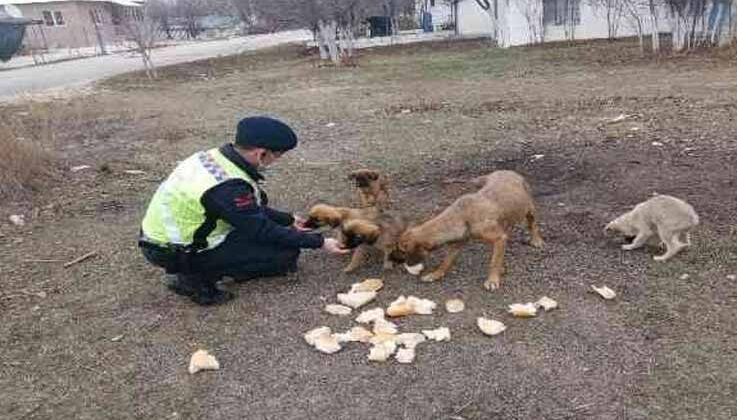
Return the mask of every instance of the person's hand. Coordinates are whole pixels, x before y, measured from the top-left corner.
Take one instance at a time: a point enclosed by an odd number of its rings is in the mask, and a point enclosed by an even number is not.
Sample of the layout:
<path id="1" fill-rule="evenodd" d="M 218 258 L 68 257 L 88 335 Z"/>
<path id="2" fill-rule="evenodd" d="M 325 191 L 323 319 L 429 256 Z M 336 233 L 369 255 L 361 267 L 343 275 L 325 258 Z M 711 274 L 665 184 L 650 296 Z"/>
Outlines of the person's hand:
<path id="1" fill-rule="evenodd" d="M 294 215 L 294 220 L 293 227 L 298 230 L 304 232 L 310 231 L 313 229 L 306 227 L 305 228 L 306 219 L 296 215 Z"/>
<path id="2" fill-rule="evenodd" d="M 325 238 L 324 243 L 322 249 L 332 254 L 336 254 L 340 255 L 347 254 L 351 250 L 342 248 L 339 241 L 333 238 Z"/>

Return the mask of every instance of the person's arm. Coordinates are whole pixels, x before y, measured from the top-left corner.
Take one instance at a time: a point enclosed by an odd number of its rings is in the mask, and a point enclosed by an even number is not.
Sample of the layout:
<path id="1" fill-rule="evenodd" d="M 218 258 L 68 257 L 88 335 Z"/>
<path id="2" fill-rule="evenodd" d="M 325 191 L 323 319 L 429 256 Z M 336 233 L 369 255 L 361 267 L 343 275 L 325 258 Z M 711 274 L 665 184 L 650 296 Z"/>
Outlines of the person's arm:
<path id="1" fill-rule="evenodd" d="M 201 202 L 208 214 L 226 221 L 247 237 L 252 238 L 255 242 L 272 243 L 294 248 L 309 248 L 313 249 L 322 248 L 325 239 L 319 233 L 307 233 L 281 225 L 271 218 L 265 207 L 258 206 L 252 187 L 242 180 L 235 179 L 219 184 L 204 193 Z"/>
<path id="2" fill-rule="evenodd" d="M 295 223 L 295 219 L 293 215 L 289 213 L 280 211 L 267 206 L 264 206 L 263 208 L 266 215 L 273 221 L 278 224 L 282 226 L 291 226 Z"/>

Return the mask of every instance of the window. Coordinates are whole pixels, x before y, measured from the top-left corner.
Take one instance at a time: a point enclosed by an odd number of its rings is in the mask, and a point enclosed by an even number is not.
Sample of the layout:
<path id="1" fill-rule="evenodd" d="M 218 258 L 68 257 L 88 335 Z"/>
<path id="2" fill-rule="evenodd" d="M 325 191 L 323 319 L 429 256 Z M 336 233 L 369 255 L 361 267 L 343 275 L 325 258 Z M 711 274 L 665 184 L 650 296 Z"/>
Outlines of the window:
<path id="1" fill-rule="evenodd" d="M 64 25 L 64 21 L 62 13 L 58 11 L 55 11 L 54 14 L 54 19 L 57 26 L 61 26 Z"/>
<path id="2" fill-rule="evenodd" d="M 580 24 L 580 0 L 543 0 L 543 24 L 547 25 L 551 24 L 557 26 L 563 25 L 569 23 L 568 21 L 574 25 Z"/>
<path id="3" fill-rule="evenodd" d="M 43 11 L 42 13 L 44 22 L 46 26 L 54 26 L 54 21 L 52 13 L 49 11 Z"/>

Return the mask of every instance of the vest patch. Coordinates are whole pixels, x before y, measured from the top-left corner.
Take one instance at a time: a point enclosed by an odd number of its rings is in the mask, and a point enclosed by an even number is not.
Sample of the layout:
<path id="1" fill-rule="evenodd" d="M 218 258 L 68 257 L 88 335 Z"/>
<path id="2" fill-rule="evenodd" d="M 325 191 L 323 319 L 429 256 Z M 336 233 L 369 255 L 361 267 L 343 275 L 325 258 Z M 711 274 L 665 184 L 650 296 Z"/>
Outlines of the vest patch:
<path id="1" fill-rule="evenodd" d="M 238 208 L 242 208 L 249 207 L 253 205 L 255 200 L 253 194 L 249 193 L 245 193 L 236 197 L 235 196 L 234 202 L 236 207 Z"/>

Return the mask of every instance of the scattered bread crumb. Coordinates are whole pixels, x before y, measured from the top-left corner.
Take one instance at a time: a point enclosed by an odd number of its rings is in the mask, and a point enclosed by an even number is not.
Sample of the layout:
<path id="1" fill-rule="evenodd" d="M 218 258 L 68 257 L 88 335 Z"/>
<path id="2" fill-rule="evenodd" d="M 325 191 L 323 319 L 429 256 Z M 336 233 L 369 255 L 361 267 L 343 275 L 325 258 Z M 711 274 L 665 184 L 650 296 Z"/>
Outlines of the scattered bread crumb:
<path id="1" fill-rule="evenodd" d="M 353 284 L 351 288 L 349 293 L 364 292 L 368 292 L 372 291 L 376 292 L 383 287 L 383 280 L 376 278 L 370 278 L 358 283 Z"/>
<path id="2" fill-rule="evenodd" d="M 404 364 L 408 364 L 413 362 L 415 357 L 415 352 L 414 348 L 400 348 L 396 353 L 395 357 L 398 362 Z"/>
<path id="3" fill-rule="evenodd" d="M 378 307 L 376 308 L 364 311 L 356 318 L 356 322 L 361 323 L 369 323 L 373 322 L 378 319 L 384 319 L 384 312 L 383 308 Z"/>
<path id="4" fill-rule="evenodd" d="M 406 271 L 410 274 L 414 276 L 419 276 L 424 268 L 424 266 L 422 263 L 412 266 L 408 266 L 407 264 L 403 264 Z"/>
<path id="5" fill-rule="evenodd" d="M 606 286 L 598 287 L 592 285 L 592 289 L 597 293 L 603 298 L 607 300 L 610 300 L 615 298 L 616 297 L 616 293 L 611 289 Z"/>
<path id="6" fill-rule="evenodd" d="M 322 326 L 309 331 L 304 334 L 304 338 L 307 343 L 311 346 L 315 346 L 316 340 L 320 337 L 326 335 L 331 335 L 331 329 L 326 326 Z"/>
<path id="7" fill-rule="evenodd" d="M 558 307 L 558 303 L 554 300 L 546 296 L 540 298 L 535 304 L 536 307 L 541 307 L 546 311 L 548 311 L 554 309 Z"/>
<path id="8" fill-rule="evenodd" d="M 191 358 L 188 370 L 190 374 L 194 374 L 202 370 L 219 370 L 220 366 L 218 362 L 213 355 L 209 354 L 206 350 L 197 350 L 191 357 Z"/>
<path id="9" fill-rule="evenodd" d="M 373 361 L 378 361 L 382 362 L 388 360 L 391 355 L 396 351 L 397 345 L 395 341 L 388 340 L 374 345 L 370 350 L 368 360 Z"/>
<path id="10" fill-rule="evenodd" d="M 530 302 L 525 304 L 515 304 L 509 305 L 509 311 L 513 316 L 518 317 L 527 318 L 536 316 L 537 310 L 533 303 Z"/>
<path id="11" fill-rule="evenodd" d="M 477 325 L 482 332 L 487 335 L 492 336 L 499 334 L 506 330 L 506 326 L 501 322 L 480 317 L 477 320 Z"/>
<path id="12" fill-rule="evenodd" d="M 377 294 L 374 290 L 369 292 L 364 292 L 346 293 L 338 294 L 337 298 L 339 302 L 347 306 L 351 307 L 355 309 L 360 307 L 375 299 Z"/>
<path id="13" fill-rule="evenodd" d="M 449 328 L 445 327 L 441 327 L 433 330 L 423 330 L 422 333 L 429 339 L 437 341 L 450 341 L 450 332 Z"/>
<path id="14" fill-rule="evenodd" d="M 328 354 L 332 354 L 342 349 L 335 335 L 328 334 L 326 335 L 322 335 L 317 338 L 315 342 L 315 348 L 319 351 Z"/>
<path id="15" fill-rule="evenodd" d="M 414 296 L 404 297 L 406 296 L 401 296 L 390 304 L 389 308 L 387 308 L 386 314 L 391 317 L 397 317 L 415 314 L 427 315 L 432 314 L 437 305 L 435 302 L 427 299 L 421 299 Z"/>
<path id="16" fill-rule="evenodd" d="M 396 340 L 397 344 L 401 345 L 408 349 L 413 349 L 419 344 L 426 341 L 427 339 L 425 335 L 421 333 L 404 333 L 397 335 Z"/>
<path id="17" fill-rule="evenodd" d="M 396 324 L 393 323 L 382 318 L 383 319 L 378 319 L 374 321 L 373 330 L 374 334 L 396 334 L 398 331 Z"/>
<path id="18" fill-rule="evenodd" d="M 325 311 L 330 314 L 335 315 L 342 316 L 346 316 L 351 314 L 352 310 L 350 307 L 342 305 L 336 304 L 329 304 L 325 306 Z"/>
<path id="19" fill-rule="evenodd" d="M 465 309 L 465 305 L 463 301 L 459 299 L 451 299 L 447 301 L 446 300 L 445 305 L 446 311 L 449 313 L 457 313 L 461 312 Z"/>

